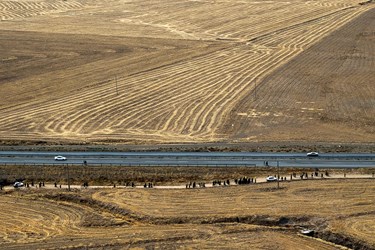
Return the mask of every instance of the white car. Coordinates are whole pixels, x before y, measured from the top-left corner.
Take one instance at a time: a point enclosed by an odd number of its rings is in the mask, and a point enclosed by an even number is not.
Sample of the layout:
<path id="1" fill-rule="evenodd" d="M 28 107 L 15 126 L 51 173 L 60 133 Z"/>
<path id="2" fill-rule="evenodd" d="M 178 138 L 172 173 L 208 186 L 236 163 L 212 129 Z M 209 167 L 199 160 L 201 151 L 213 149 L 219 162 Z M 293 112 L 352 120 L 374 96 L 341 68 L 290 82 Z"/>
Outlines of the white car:
<path id="1" fill-rule="evenodd" d="M 314 234 L 314 230 L 304 229 L 300 231 L 301 233 L 302 234 L 308 236 L 313 236 Z"/>
<path id="2" fill-rule="evenodd" d="M 57 161 L 65 161 L 68 159 L 66 157 L 62 156 L 56 156 L 53 158 Z"/>
<path id="3" fill-rule="evenodd" d="M 273 176 L 268 176 L 266 179 L 267 182 L 270 182 L 277 181 L 277 178 Z"/>
<path id="4" fill-rule="evenodd" d="M 319 156 L 319 153 L 317 152 L 308 152 L 307 155 L 307 157 L 315 157 Z"/>
<path id="5" fill-rule="evenodd" d="M 13 185 L 14 189 L 15 188 L 23 187 L 24 185 L 24 183 L 20 182 L 15 182 Z"/>

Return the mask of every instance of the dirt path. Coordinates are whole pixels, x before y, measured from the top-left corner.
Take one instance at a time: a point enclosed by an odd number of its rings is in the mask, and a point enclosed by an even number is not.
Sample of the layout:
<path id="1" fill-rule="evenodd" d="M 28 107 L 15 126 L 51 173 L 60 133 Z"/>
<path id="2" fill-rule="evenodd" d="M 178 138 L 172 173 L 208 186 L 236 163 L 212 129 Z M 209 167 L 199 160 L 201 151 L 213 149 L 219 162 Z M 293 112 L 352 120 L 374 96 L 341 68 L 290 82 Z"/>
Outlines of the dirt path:
<path id="1" fill-rule="evenodd" d="M 308 180 L 331 179 L 364 179 L 375 178 L 372 174 L 347 174 L 344 173 L 340 174 L 331 174 L 328 176 L 320 177 L 322 176 L 314 177 L 312 179 L 311 175 L 308 175 L 308 178 L 304 177 L 303 180 Z M 39 187 L 36 184 L 34 188 L 30 186 L 29 189 L 67 189 L 69 185 L 63 184 L 62 185 L 58 184 L 55 188 L 54 184 L 47 183 L 45 186 Z M 186 184 L 174 185 L 157 185 L 153 184 L 152 189 L 187 189 Z M 87 188 L 92 189 L 99 189 L 128 188 L 132 188 L 121 185 L 115 185 L 117 186 L 109 185 L 105 185 L 101 186 L 97 185 L 91 185 Z M 213 182 L 204 182 L 204 187 L 208 188 L 225 187 L 222 179 L 222 183 L 220 186 L 219 184 L 213 185 Z M 255 182 L 251 185 L 255 184 L 259 184 L 266 183 L 266 177 L 253 177 Z M 73 184 L 69 186 L 72 189 L 86 189 L 81 185 L 77 185 Z M 283 182 L 290 182 L 290 176 L 281 176 L 286 178 L 286 181 L 279 181 L 281 186 Z M 239 186 L 233 182 L 235 181 L 230 179 L 230 185 L 227 185 L 227 187 L 232 186 Z M 2 190 L 13 190 L 14 188 L 10 186 L 5 186 Z M 292 177 L 292 181 L 301 181 L 301 179 L 297 174 L 297 178 Z M 134 188 L 144 189 L 144 185 L 136 185 Z M 198 183 L 196 183 L 196 188 L 203 188 L 203 187 L 199 187 Z M 28 187 L 22 187 L 18 189 L 25 189 Z M 146 184 L 148 185 L 148 181 Z"/>

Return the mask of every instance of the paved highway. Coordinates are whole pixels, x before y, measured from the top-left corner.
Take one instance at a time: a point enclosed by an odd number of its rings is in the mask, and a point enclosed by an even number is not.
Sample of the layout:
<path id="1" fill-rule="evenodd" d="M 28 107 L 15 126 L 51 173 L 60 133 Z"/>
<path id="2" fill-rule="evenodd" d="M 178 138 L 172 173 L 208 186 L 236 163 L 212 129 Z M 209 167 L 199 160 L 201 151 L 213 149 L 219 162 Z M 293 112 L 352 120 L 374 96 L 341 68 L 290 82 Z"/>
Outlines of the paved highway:
<path id="1" fill-rule="evenodd" d="M 66 164 L 73 165 L 81 165 L 85 161 L 90 165 L 120 165 L 143 166 L 247 166 L 272 166 L 276 167 L 278 163 L 280 167 L 318 167 L 341 168 L 375 167 L 375 154 L 355 154 L 349 153 L 321 154 L 317 157 L 307 157 L 305 153 L 262 153 L 240 152 L 140 152 L 62 152 L 0 151 L 0 164 L 27 165 L 62 165 Z M 53 157 L 57 155 L 61 155 L 66 157 L 67 161 L 55 161 Z"/>

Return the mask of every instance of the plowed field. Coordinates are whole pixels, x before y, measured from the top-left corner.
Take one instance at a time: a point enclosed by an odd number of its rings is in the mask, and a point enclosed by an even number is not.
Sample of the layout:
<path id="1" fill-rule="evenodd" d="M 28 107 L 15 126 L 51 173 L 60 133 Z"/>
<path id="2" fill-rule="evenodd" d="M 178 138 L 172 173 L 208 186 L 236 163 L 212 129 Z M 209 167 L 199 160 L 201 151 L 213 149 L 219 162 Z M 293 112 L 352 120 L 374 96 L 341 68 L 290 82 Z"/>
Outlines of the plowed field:
<path id="1" fill-rule="evenodd" d="M 312 180 L 281 182 L 281 189 L 276 189 L 275 183 L 254 184 L 243 186 L 234 186 L 192 189 L 143 189 L 135 188 L 101 189 L 84 189 L 68 192 L 59 190 L 33 189 L 22 189 L 14 191 L 1 191 L 0 196 L 0 249 L 100 249 L 151 248 L 174 249 L 178 248 L 207 249 L 219 248 L 228 249 L 242 248 L 251 249 L 341 249 L 337 243 L 357 249 L 375 249 L 374 225 L 375 183 L 373 179 L 332 179 L 330 180 Z M 316 238 L 304 236 L 299 233 L 302 228 L 314 229 Z"/>
<path id="2" fill-rule="evenodd" d="M 112 143 L 208 142 L 219 141 L 235 142 L 266 141 L 375 142 L 375 137 L 374 41 L 375 24 L 373 3 L 360 4 L 361 0 L 307 1 L 204 1 L 179 0 L 175 1 L 94 1 L 37 1 L 33 0 L 17 1 L 0 0 L 0 139 L 4 144 L 20 141 L 39 141 L 72 143 Z"/>

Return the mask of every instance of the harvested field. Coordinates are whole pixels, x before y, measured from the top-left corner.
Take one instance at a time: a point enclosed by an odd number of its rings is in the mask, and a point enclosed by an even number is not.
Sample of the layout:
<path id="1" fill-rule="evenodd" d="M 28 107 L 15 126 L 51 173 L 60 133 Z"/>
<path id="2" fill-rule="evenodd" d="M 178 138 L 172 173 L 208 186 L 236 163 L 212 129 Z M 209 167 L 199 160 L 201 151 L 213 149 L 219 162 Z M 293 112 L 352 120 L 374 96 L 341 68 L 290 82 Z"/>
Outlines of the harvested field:
<path id="1" fill-rule="evenodd" d="M 84 189 L 71 192 L 42 189 L 35 190 L 23 189 L 12 191 L 1 191 L 0 196 L 0 214 L 2 218 L 0 229 L 0 248 L 5 249 L 70 248 L 111 249 L 160 247 L 169 249 L 182 248 L 235 248 L 242 247 L 254 249 L 339 249 L 335 242 L 358 249 L 374 249 L 373 231 L 374 227 L 373 210 L 375 202 L 375 183 L 373 179 L 332 180 L 311 180 L 287 182 L 281 184 L 281 189 L 276 189 L 274 183 L 195 189 L 102 189 Z M 326 240 L 303 236 L 298 233 L 302 227 L 315 230 L 317 236 Z"/>
<path id="2" fill-rule="evenodd" d="M 261 141 L 266 149 L 297 151 L 313 147 L 328 151 L 374 151 L 375 133 L 375 17 L 375 1 L 351 0 L 316 1 L 194 0 L 126 0 L 91 1 L 81 0 L 0 0 L 0 144 L 91 145 L 109 144 L 115 150 L 116 145 L 190 143 L 190 149 L 210 150 L 208 143 L 224 143 L 229 150 L 235 150 L 233 144 L 250 143 L 256 151 Z M 375 183 L 370 170 L 359 170 L 354 173 L 344 172 L 350 177 L 360 173 L 362 179 L 342 178 L 343 171 L 338 170 L 329 177 L 311 180 L 283 181 L 277 190 L 274 183 L 262 183 L 185 189 L 184 185 L 190 181 L 203 182 L 247 177 L 267 176 L 269 169 L 226 168 L 163 168 L 79 167 L 58 169 L 54 166 L 0 166 L 0 184 L 22 178 L 26 183 L 46 181 L 46 186 L 14 189 L 7 187 L 0 191 L 0 249 L 177 249 L 339 249 L 344 246 L 356 249 L 375 249 Z M 73 192 L 55 187 L 54 183 L 66 186 L 68 178 L 72 182 Z M 315 238 L 298 234 L 302 228 L 313 229 Z M 144 182 L 154 183 L 156 188 L 141 188 Z M 288 177 L 296 170 L 286 169 L 281 174 Z M 124 187 L 131 181 L 136 182 L 137 188 Z M 81 188 L 82 182 L 89 182 L 89 189 Z M 94 185 L 108 185 L 105 189 Z M 237 146 L 241 150 L 249 146 Z"/>
<path id="3" fill-rule="evenodd" d="M 257 2 L 253 1 L 114 1 L 14 1 L 0 0 L 0 111 L 0 139 L 4 145 L 20 142 L 49 143 L 118 143 L 231 142 L 266 141 L 336 142 L 340 143 L 363 142 L 374 142 L 374 66 L 374 4 L 353 0 L 307 2 L 298 0 Z"/>

